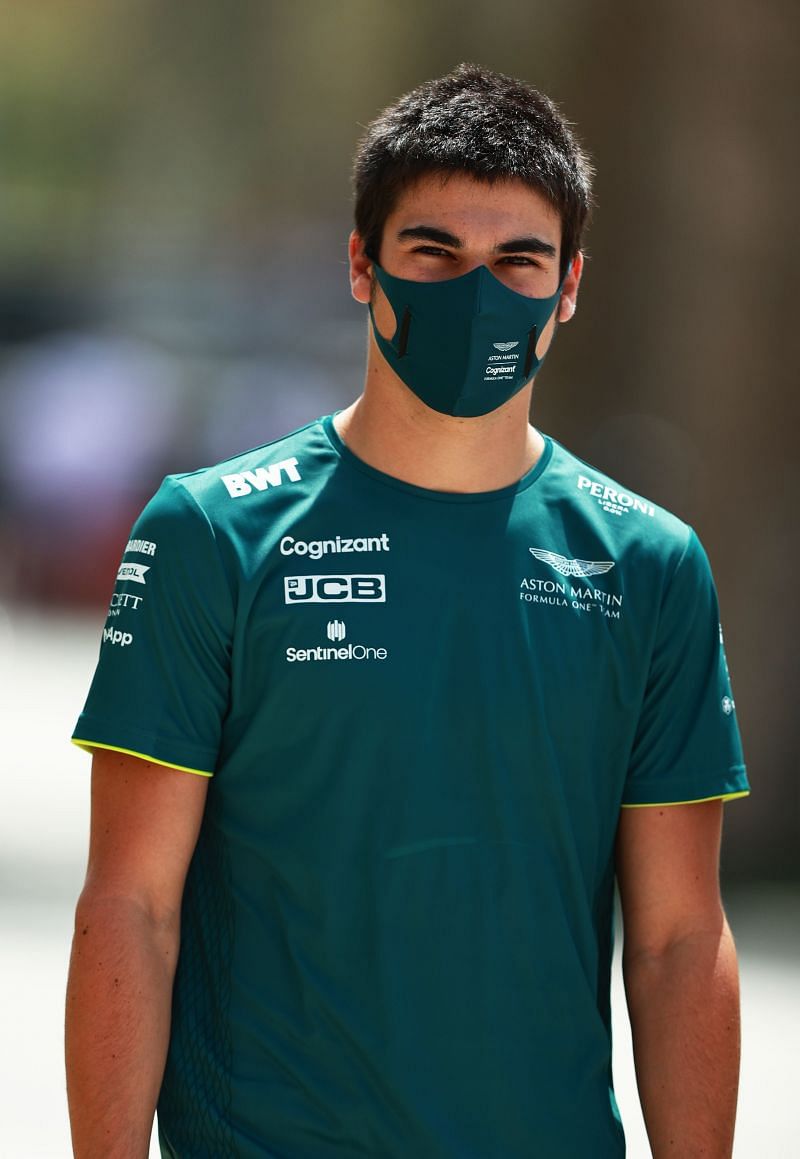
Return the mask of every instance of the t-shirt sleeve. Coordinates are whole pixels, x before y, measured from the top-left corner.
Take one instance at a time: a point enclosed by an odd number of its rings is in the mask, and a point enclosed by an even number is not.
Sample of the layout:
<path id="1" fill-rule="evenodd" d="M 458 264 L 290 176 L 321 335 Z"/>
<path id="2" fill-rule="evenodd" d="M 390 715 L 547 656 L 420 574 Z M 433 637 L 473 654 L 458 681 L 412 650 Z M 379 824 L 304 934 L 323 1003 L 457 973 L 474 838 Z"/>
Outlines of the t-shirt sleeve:
<path id="1" fill-rule="evenodd" d="M 99 660 L 86 703 L 73 734 L 73 742 L 86 749 L 111 748 L 210 776 L 214 772 L 219 750 L 221 727 L 228 704 L 234 600 L 213 529 L 204 511 L 179 480 L 168 477 L 136 522 L 123 555 L 102 636 Z"/>
<path id="2" fill-rule="evenodd" d="M 640 718 L 635 738 L 622 801 L 623 806 L 670 804 L 746 795 L 749 791 L 724 648 L 716 593 L 707 555 L 693 530 L 664 594 Z"/>

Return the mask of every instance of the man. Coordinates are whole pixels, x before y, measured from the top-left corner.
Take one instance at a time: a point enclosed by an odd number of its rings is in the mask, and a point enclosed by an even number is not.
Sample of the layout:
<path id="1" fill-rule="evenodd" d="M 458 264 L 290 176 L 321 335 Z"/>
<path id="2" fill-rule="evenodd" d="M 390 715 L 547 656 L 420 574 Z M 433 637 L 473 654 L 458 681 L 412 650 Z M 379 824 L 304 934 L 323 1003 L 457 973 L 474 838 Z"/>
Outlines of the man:
<path id="1" fill-rule="evenodd" d="M 95 753 L 88 879 L 78 907 L 67 1011 L 67 1054 L 75 1155 L 144 1157 L 156 1102 L 163 1155 L 187 1158 L 615 1159 L 625 1153 L 610 1071 L 609 988 L 614 878 L 619 881 L 625 926 L 624 968 L 642 1102 L 654 1156 L 730 1156 L 738 1070 L 737 973 L 717 882 L 722 800 L 748 792 L 708 563 L 688 526 L 590 468 L 527 423 L 533 378 L 559 324 L 572 318 L 582 271 L 581 234 L 589 200 L 589 166 L 555 106 L 525 84 L 468 65 L 407 95 L 369 126 L 356 158 L 356 229 L 350 240 L 351 292 L 372 314 L 364 394 L 345 411 L 213 468 L 167 479 L 130 534 L 112 600 L 97 674 L 73 739 Z"/>

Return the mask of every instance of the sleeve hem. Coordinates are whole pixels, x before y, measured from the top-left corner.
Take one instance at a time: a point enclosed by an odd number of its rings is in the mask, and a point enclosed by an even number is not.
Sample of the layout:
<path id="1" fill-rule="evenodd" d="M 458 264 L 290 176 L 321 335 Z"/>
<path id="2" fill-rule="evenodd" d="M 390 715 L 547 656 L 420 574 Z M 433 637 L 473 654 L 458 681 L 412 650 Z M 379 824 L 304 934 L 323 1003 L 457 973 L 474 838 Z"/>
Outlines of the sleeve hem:
<path id="1" fill-rule="evenodd" d="M 694 775 L 677 776 L 664 774 L 660 779 L 654 775 L 640 781 L 634 777 L 623 787 L 621 807 L 655 806 L 667 804 L 693 803 L 716 799 L 730 799 L 748 794 L 750 790 L 746 767 L 743 763 L 731 764 L 727 769 L 712 773 L 695 770 Z"/>
<path id="2" fill-rule="evenodd" d="M 704 797 L 685 800 L 676 800 L 656 802 L 622 803 L 620 808 L 627 809 L 667 807 L 678 805 L 701 803 L 713 800 L 720 800 L 724 802 L 750 796 L 750 789 L 745 789 L 740 791 L 730 792 L 721 792 Z"/>
<path id="3" fill-rule="evenodd" d="M 106 749 L 110 752 L 124 752 L 127 757 L 138 757 L 142 760 L 151 760 L 156 765 L 164 765 L 168 768 L 176 768 L 183 773 L 191 773 L 198 777 L 213 777 L 213 773 L 203 768 L 192 768 L 188 765 L 177 765 L 174 760 L 164 760 L 160 757 L 155 757 L 152 752 L 140 752 L 135 749 L 123 749 L 121 745 L 115 744 L 105 744 L 101 741 L 90 741 L 81 737 L 73 736 L 70 741 L 84 752 L 92 753 L 97 749 Z"/>

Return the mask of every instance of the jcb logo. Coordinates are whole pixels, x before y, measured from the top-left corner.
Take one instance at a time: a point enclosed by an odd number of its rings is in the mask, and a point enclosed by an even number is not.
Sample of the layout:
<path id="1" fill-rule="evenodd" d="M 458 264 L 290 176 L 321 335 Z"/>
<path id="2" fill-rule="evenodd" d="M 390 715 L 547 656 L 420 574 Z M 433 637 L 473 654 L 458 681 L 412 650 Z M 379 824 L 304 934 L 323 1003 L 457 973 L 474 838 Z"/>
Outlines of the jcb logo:
<path id="1" fill-rule="evenodd" d="M 313 575 L 289 576 L 284 578 L 285 604 L 314 603 L 370 603 L 386 601 L 385 586 L 385 575 Z"/>

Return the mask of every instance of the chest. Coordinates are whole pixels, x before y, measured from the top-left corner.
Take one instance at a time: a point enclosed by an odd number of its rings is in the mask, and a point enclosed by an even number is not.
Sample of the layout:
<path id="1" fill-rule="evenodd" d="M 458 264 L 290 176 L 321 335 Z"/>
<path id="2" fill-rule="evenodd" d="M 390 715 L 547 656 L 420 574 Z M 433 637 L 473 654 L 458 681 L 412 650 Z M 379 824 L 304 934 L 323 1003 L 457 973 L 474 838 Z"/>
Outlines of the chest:
<path id="1" fill-rule="evenodd" d="M 640 629 L 648 616 L 645 594 L 608 551 L 565 534 L 546 520 L 472 519 L 444 507 L 440 520 L 420 520 L 411 512 L 395 512 L 379 517 L 341 512 L 298 520 L 267 548 L 243 594 L 234 652 L 234 698 L 247 711 L 267 701 L 280 713 L 301 711 L 309 718 L 391 710 L 420 715 L 434 700 L 447 714 L 491 709 L 500 724 L 516 714 L 538 710 L 554 729 L 569 707 L 591 717 L 593 704 L 606 715 L 632 710 L 641 695 L 646 669 L 647 632 Z"/>

